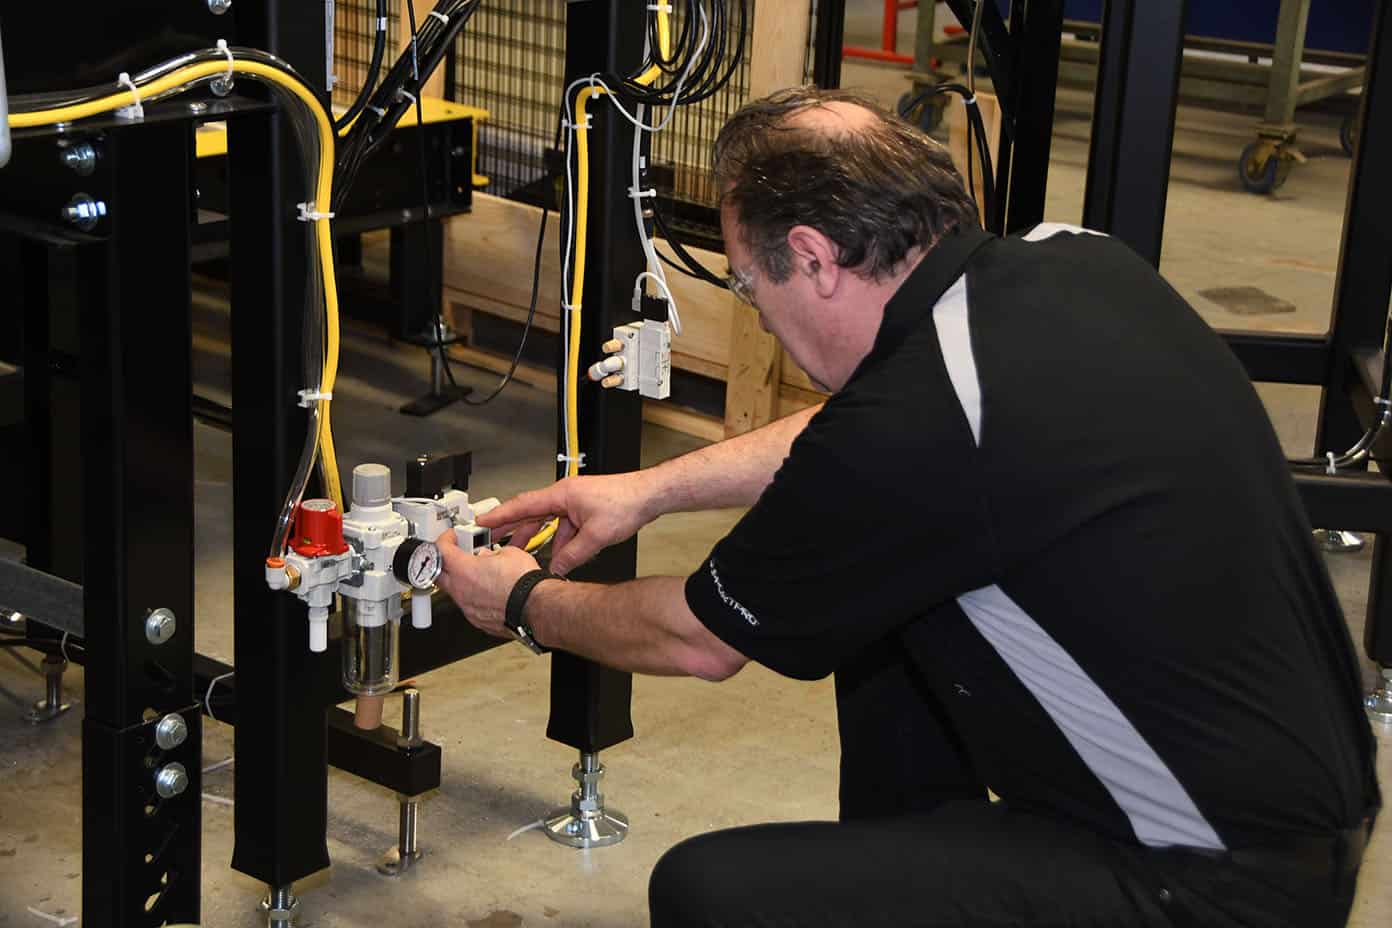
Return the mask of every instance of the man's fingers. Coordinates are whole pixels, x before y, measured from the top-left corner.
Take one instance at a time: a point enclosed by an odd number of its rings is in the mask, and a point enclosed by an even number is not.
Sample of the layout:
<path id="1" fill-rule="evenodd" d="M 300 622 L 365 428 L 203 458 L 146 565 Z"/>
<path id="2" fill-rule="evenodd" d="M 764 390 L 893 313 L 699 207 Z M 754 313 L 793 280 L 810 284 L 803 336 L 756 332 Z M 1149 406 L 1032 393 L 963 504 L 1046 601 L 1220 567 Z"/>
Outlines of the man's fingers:
<path id="1" fill-rule="evenodd" d="M 512 535 L 508 546 L 524 548 L 546 522 L 542 520 L 533 520 L 521 523 L 511 529 Z"/>
<path id="2" fill-rule="evenodd" d="M 490 511 L 478 517 L 478 524 L 495 530 L 525 522 L 547 519 L 563 509 L 561 494 L 555 486 L 523 493 L 501 504 Z"/>
<path id="3" fill-rule="evenodd" d="M 554 547 L 551 568 L 556 573 L 564 576 L 574 569 L 590 560 L 603 546 L 596 542 L 592 536 L 580 529 L 566 544 Z"/>

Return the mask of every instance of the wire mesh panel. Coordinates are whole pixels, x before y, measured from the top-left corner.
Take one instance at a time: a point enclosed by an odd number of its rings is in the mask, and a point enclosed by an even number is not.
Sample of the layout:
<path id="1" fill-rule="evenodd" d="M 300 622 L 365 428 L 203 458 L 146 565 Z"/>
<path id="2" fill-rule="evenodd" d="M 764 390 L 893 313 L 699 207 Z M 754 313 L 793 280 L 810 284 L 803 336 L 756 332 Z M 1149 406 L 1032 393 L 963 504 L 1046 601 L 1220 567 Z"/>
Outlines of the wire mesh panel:
<path id="1" fill-rule="evenodd" d="M 333 50 L 335 83 L 331 100 L 336 107 L 345 109 L 351 105 L 367 75 L 372 53 L 376 28 L 376 0 L 336 0 L 334 11 L 334 45 Z M 395 59 L 399 45 L 401 9 L 399 0 L 387 0 L 386 8 L 388 25 L 382 68 L 383 74 Z"/>
<path id="2" fill-rule="evenodd" d="M 478 170 L 489 178 L 488 193 L 534 202 L 549 194 L 540 185 L 546 175 L 545 153 L 554 141 L 564 78 L 566 0 L 499 0 L 482 5 L 460 38 L 455 76 L 456 100 L 487 109 L 491 115 L 479 128 Z"/>
<path id="3" fill-rule="evenodd" d="M 564 77 L 565 0 L 492 0 L 480 8 L 460 39 L 455 76 L 456 100 L 488 109 L 490 117 L 480 128 L 478 170 L 490 178 L 489 193 L 532 202 L 547 198 L 545 153 L 553 142 Z M 717 228 L 712 211 L 718 201 L 710 175 L 710 149 L 721 126 L 748 98 L 749 43 L 746 39 L 745 53 L 729 84 L 707 100 L 678 110 L 669 127 L 652 139 L 652 160 L 659 196 L 683 227 L 691 223 Z M 738 17 L 730 16 L 726 47 L 734 47 Z M 685 4 L 675 4 L 673 30 L 682 28 Z M 748 23 L 752 25 L 755 3 L 749 0 Z"/>

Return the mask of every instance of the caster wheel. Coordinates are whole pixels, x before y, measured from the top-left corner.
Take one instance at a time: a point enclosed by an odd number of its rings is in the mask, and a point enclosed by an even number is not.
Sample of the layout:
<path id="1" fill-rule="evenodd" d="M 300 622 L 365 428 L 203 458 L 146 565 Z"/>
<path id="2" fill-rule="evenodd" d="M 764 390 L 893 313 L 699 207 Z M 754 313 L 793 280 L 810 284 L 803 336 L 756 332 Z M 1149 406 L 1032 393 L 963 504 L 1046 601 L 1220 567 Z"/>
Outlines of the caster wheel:
<path id="1" fill-rule="evenodd" d="M 1241 153 L 1238 164 L 1238 172 L 1240 180 L 1247 191 L 1255 193 L 1270 193 L 1282 186 L 1290 174 L 1291 160 L 1283 156 L 1280 150 L 1259 142 L 1253 142 L 1246 146 Z"/>
<path id="2" fill-rule="evenodd" d="M 1342 119 L 1339 131 L 1339 137 L 1342 148 L 1345 154 L 1351 157 L 1354 152 L 1358 136 L 1357 113 L 1350 113 Z"/>

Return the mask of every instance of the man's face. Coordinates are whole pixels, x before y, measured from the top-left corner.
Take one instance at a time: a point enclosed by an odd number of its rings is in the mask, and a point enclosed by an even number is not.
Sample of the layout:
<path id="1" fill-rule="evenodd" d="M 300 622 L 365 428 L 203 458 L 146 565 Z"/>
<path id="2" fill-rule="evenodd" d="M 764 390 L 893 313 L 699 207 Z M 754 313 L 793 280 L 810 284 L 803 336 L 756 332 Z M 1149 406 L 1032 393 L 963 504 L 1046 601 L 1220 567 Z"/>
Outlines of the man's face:
<path id="1" fill-rule="evenodd" d="M 815 313 L 810 312 L 796 272 L 784 283 L 775 283 L 759 270 L 752 254 L 742 240 L 734 208 L 726 203 L 721 206 L 721 223 L 727 260 L 733 277 L 739 282 L 734 288 L 737 296 L 750 302 L 758 312 L 761 326 L 776 337 L 795 362 L 806 371 L 820 389 L 826 389 L 818 375 L 811 349 Z"/>

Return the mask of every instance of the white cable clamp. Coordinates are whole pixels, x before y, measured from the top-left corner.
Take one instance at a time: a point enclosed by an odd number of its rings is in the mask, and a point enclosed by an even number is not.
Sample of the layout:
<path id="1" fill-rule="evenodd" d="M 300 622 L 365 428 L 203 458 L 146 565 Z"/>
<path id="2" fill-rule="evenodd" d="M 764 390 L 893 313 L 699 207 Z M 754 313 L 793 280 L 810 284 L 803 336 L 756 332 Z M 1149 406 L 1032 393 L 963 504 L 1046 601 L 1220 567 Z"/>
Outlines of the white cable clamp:
<path id="1" fill-rule="evenodd" d="M 234 57 L 225 39 L 219 39 L 216 44 L 217 49 L 225 55 L 227 59 L 227 69 L 223 78 L 230 89 L 234 79 Z"/>
<path id="2" fill-rule="evenodd" d="M 440 20 L 446 27 L 449 23 L 449 17 L 436 10 L 432 10 L 426 15 L 429 17 L 433 17 Z"/>
<path id="3" fill-rule="evenodd" d="M 561 308 L 569 312 L 576 312 L 580 310 L 581 306 L 577 304 L 572 304 L 561 302 Z"/>
<path id="4" fill-rule="evenodd" d="M 144 113 L 140 92 L 127 72 L 121 72 L 116 80 L 119 85 L 129 90 L 133 101 L 131 104 L 120 108 L 115 111 L 116 117 L 132 120 L 143 119 Z"/>
<path id="5" fill-rule="evenodd" d="M 399 99 L 404 98 L 410 101 L 412 105 L 416 104 L 417 98 L 413 95 L 402 88 L 397 90 L 397 98 Z"/>
<path id="6" fill-rule="evenodd" d="M 567 130 L 584 129 L 588 130 L 594 127 L 592 125 L 593 114 L 587 113 L 585 115 L 583 123 L 576 123 L 569 120 L 562 119 L 562 127 Z"/>
<path id="7" fill-rule="evenodd" d="M 657 194 L 656 188 L 651 188 L 644 190 L 631 186 L 628 188 L 628 196 L 635 199 L 648 198 L 655 198 Z"/>
<path id="8" fill-rule="evenodd" d="M 210 718 L 218 722 L 211 706 L 211 700 L 214 689 L 220 681 L 234 677 L 235 671 L 230 672 L 214 677 L 210 682 L 205 694 L 204 704 L 204 708 Z"/>
<path id="9" fill-rule="evenodd" d="M 558 453 L 556 458 L 558 463 L 577 463 L 578 468 L 582 468 L 586 466 L 585 460 L 586 454 L 582 452 L 576 457 Z"/>
<path id="10" fill-rule="evenodd" d="M 969 107 L 973 107 L 977 105 L 977 98 L 974 93 L 969 97 L 964 97 L 964 105 Z"/>
<path id="11" fill-rule="evenodd" d="M 388 28 L 388 19 L 385 17 L 380 17 L 377 21 L 377 31 L 382 32 L 386 32 Z"/>
<path id="12" fill-rule="evenodd" d="M 1336 455 L 1334 452 L 1327 452 L 1327 474 L 1333 476 L 1337 474 Z"/>
<path id="13" fill-rule="evenodd" d="M 298 405 L 304 408 L 308 408 L 312 403 L 320 401 L 331 401 L 333 398 L 333 392 L 324 392 L 316 390 L 300 390 L 296 392 L 300 399 Z"/>
<path id="14" fill-rule="evenodd" d="M 665 13 L 671 15 L 673 12 L 673 8 L 671 4 L 661 3 L 663 4 L 647 4 L 647 10 L 649 11 Z"/>
<path id="15" fill-rule="evenodd" d="M 323 219 L 333 219 L 336 215 L 334 211 L 321 212 L 316 209 L 314 201 L 296 203 L 298 212 L 297 217 L 298 221 L 305 222 L 314 222 Z"/>

